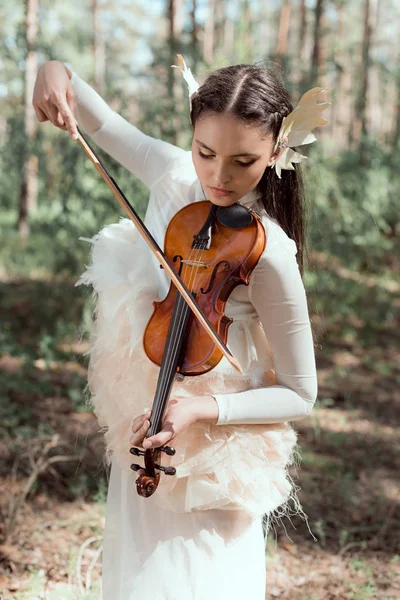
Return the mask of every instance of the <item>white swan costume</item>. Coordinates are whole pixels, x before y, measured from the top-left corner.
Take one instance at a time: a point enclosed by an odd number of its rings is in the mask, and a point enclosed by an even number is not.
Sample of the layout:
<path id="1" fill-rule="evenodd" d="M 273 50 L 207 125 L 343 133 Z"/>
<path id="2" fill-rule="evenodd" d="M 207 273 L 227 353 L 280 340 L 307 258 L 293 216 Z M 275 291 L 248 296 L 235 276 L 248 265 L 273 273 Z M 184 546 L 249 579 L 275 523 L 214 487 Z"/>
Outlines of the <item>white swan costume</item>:
<path id="1" fill-rule="evenodd" d="M 316 400 L 317 384 L 313 343 L 305 293 L 296 260 L 296 245 L 258 203 L 256 193 L 251 191 L 240 201 L 260 213 L 267 235 L 267 246 L 251 276 L 249 285 L 236 288 L 228 299 L 226 314 L 234 319 L 228 334 L 228 346 L 240 363 L 245 374 L 239 375 L 225 358 L 209 373 L 196 377 L 186 377 L 174 383 L 171 397 L 212 394 L 218 403 L 219 416 L 217 424 L 198 423 L 174 438 L 175 457 L 163 456 L 163 464 L 176 466 L 177 476 L 162 476 L 159 488 L 151 498 L 138 497 L 131 462 L 140 462 L 129 453 L 132 420 L 152 404 L 159 368 L 149 361 L 142 348 L 143 330 L 153 310 L 152 302 L 166 296 L 170 282 L 128 218 L 106 227 L 93 238 L 92 261 L 78 283 L 92 285 L 97 297 L 96 318 L 90 356 L 89 379 L 93 402 L 100 425 L 106 427 L 107 457 L 112 463 L 103 551 L 103 600 L 219 600 L 223 598 L 262 600 L 265 596 L 265 568 L 263 526 L 268 528 L 271 519 L 287 514 L 305 517 L 287 468 L 298 458 L 297 435 L 288 422 L 308 416 Z M 167 223 L 181 207 L 204 198 L 189 152 L 147 136 L 114 112 L 75 72 L 72 77 L 78 123 L 98 145 L 142 180 L 151 189 L 145 223 L 162 248 Z"/>

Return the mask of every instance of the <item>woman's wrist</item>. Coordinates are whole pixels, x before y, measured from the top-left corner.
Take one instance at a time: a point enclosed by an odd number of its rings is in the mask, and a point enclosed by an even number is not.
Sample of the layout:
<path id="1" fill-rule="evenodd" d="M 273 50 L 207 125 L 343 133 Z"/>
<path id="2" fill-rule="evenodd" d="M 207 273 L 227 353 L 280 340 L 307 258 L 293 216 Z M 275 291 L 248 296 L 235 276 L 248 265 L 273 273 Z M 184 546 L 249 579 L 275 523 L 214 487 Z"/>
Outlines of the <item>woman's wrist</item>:
<path id="1" fill-rule="evenodd" d="M 203 396 L 195 397 L 192 400 L 194 404 L 194 409 L 196 421 L 207 422 L 215 424 L 217 423 L 219 415 L 219 411 L 217 402 L 215 398 L 211 395 L 207 395 Z"/>

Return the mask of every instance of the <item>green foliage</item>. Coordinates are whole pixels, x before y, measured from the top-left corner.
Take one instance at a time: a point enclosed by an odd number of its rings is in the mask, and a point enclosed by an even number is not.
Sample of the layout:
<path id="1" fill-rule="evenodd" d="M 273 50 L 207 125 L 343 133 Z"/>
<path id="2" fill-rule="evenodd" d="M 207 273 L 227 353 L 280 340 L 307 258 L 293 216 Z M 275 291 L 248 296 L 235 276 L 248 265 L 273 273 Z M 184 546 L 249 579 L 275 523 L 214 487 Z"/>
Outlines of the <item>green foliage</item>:
<path id="1" fill-rule="evenodd" d="M 398 255 L 400 247 L 399 233 L 396 229 L 398 219 L 396 206 L 400 177 L 396 164 L 396 157 L 380 148 L 375 142 L 370 142 L 368 149 L 368 167 L 360 166 L 360 151 L 338 153 L 335 157 L 327 157 L 322 146 L 311 153 L 306 173 L 308 200 L 310 209 L 309 230 L 309 246 L 313 249 L 337 256 L 348 267 L 376 273 L 392 268 L 392 256 Z"/>

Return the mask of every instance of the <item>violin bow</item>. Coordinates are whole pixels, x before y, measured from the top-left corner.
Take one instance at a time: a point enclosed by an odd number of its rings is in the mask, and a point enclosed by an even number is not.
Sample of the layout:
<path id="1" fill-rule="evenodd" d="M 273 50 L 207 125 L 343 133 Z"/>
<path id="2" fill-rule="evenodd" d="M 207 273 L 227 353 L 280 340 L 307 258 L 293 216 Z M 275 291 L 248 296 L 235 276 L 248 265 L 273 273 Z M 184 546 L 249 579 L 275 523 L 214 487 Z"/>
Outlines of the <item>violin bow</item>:
<path id="1" fill-rule="evenodd" d="M 138 231 L 168 275 L 180 293 L 208 334 L 223 354 L 238 372 L 243 373 L 239 363 L 227 347 L 191 294 L 179 275 L 175 272 L 164 253 L 144 224 L 116 182 L 110 175 L 98 157 L 88 143 L 78 128 L 78 142 L 101 176 L 110 189 L 120 205 L 129 217 L 134 223 Z"/>

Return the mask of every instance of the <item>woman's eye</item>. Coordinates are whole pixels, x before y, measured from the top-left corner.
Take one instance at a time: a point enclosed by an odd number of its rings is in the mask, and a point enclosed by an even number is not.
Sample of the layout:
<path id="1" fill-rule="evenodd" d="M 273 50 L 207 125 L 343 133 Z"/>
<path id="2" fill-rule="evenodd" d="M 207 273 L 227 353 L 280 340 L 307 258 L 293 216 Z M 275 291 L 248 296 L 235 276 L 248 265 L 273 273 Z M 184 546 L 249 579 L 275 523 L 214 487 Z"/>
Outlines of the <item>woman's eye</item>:
<path id="1" fill-rule="evenodd" d="M 215 158 L 215 155 L 213 154 L 206 154 L 204 153 L 200 150 L 198 150 L 198 153 L 200 157 L 207 159 Z M 236 161 L 236 164 L 240 165 L 242 167 L 248 167 L 254 164 L 255 162 L 254 160 L 249 162 Z"/>
<path id="2" fill-rule="evenodd" d="M 237 165 L 238 164 L 243 167 L 248 167 L 254 164 L 255 161 L 246 162 L 245 164 L 245 162 L 237 161 Z"/>
<path id="3" fill-rule="evenodd" d="M 198 153 L 200 157 L 208 159 L 208 158 L 212 158 L 215 156 L 210 154 L 205 154 L 199 150 Z"/>

